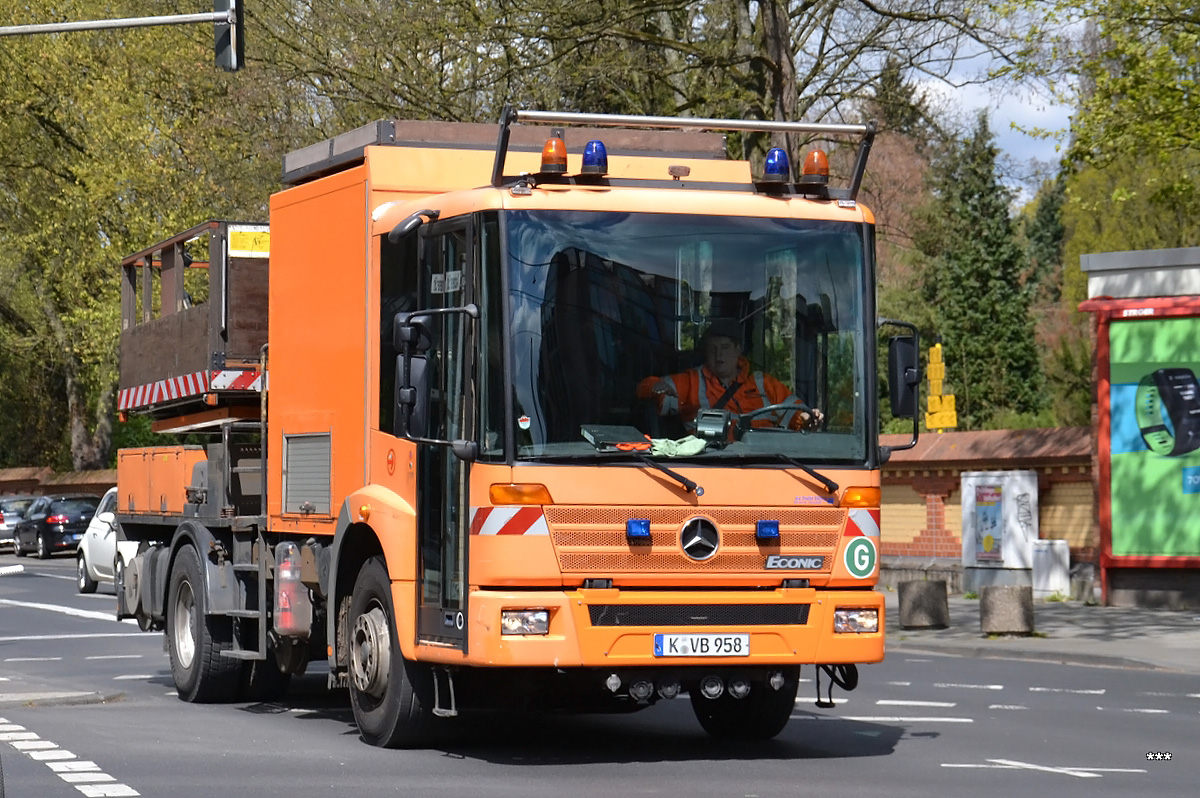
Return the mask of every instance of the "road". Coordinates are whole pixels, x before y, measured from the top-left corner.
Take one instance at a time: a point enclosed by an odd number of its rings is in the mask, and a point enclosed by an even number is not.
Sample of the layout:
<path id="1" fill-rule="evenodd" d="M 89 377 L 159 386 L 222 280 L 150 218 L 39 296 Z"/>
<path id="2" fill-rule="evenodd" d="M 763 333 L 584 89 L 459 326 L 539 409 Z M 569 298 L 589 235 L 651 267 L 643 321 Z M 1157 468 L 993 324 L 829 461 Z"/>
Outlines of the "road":
<path id="1" fill-rule="evenodd" d="M 190 706 L 176 698 L 161 635 L 112 620 L 112 588 L 90 597 L 75 594 L 72 559 L 22 560 L 3 554 L 0 569 L 21 563 L 25 572 L 0 576 L 0 753 L 6 798 L 139 795 L 185 798 L 242 792 L 260 798 L 330 795 L 381 796 L 697 796 L 764 798 L 805 795 L 856 796 L 1013 796 L 1037 793 L 1071 796 L 1121 795 L 1194 796 L 1199 775 L 1200 684 L 1195 676 L 1161 671 L 1078 667 L 1041 662 L 937 656 L 892 647 L 884 663 L 862 668 L 859 690 L 835 694 L 836 708 L 817 709 L 810 668 L 789 727 L 774 742 L 730 745 L 713 742 L 698 728 L 686 699 L 666 702 L 630 716 L 469 716 L 454 722 L 445 739 L 425 751 L 385 751 L 365 745 L 358 737 L 344 692 L 326 691 L 321 671 L 298 678 L 283 703 Z"/>

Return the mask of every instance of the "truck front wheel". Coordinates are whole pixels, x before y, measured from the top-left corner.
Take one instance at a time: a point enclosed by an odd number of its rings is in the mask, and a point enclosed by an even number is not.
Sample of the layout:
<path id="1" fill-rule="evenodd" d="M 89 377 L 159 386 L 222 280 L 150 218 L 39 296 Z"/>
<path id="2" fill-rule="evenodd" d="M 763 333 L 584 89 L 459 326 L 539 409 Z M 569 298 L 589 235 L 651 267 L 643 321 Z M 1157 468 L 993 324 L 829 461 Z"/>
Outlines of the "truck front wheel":
<path id="1" fill-rule="evenodd" d="M 206 703 L 232 700 L 238 687 L 242 661 L 221 656 L 221 652 L 232 648 L 232 622 L 228 617 L 207 615 L 207 602 L 199 555 L 193 546 L 185 545 L 178 552 L 171 570 L 166 618 L 166 631 L 173 678 L 180 698 L 189 702 Z"/>
<path id="2" fill-rule="evenodd" d="M 784 729 L 794 708 L 799 679 L 799 668 L 788 668 L 781 671 L 784 677 L 783 685 L 777 691 L 765 682 L 754 682 L 750 693 L 741 699 L 734 698 L 727 689 L 719 697 L 712 699 L 704 697 L 698 689 L 690 690 L 690 698 L 694 712 L 704 730 L 716 738 L 726 740 L 764 740 L 773 738 Z"/>
<path id="3" fill-rule="evenodd" d="M 356 579 L 351 599 L 348 628 L 349 635 L 350 695 L 354 716 L 362 738 L 371 745 L 392 748 L 410 746 L 423 742 L 428 732 L 432 715 L 432 682 L 429 668 L 403 658 L 398 645 L 390 581 L 382 557 L 373 557 L 364 564 Z"/>

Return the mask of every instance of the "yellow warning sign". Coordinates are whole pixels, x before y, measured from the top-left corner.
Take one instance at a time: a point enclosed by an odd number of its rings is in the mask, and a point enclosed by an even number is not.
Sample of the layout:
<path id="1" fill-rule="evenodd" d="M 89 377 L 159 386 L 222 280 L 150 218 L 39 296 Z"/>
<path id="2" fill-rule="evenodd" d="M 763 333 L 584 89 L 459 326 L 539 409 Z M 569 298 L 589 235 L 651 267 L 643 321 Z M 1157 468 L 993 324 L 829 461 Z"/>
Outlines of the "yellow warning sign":
<path id="1" fill-rule="evenodd" d="M 235 226 L 231 225 L 228 233 L 230 257 L 257 258 L 264 258 L 269 257 L 270 249 L 270 235 L 268 227 L 260 225 L 247 225 Z"/>

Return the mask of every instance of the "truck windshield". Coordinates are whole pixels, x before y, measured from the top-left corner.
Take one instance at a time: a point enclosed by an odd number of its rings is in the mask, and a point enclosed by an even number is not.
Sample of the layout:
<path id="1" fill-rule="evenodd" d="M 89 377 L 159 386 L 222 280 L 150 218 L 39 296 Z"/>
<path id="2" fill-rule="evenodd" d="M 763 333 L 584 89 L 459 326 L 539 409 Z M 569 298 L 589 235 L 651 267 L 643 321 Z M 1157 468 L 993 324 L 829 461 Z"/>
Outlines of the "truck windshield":
<path id="1" fill-rule="evenodd" d="M 673 447 L 696 461 L 743 459 L 781 462 L 780 454 L 810 463 L 853 465 L 865 462 L 871 428 L 874 330 L 865 322 L 871 264 L 862 224 L 790 219 L 671 214 L 563 211 L 511 211 L 504 216 L 501 261 L 506 270 L 509 331 L 505 337 L 512 399 L 510 422 L 517 459 L 604 459 L 605 444 L 651 439 L 682 440 L 702 429 L 708 445 Z M 498 455 L 503 439 L 503 412 L 486 412 L 484 450 Z M 820 411 L 820 419 L 805 426 L 803 417 L 789 409 L 799 401 Z M 754 414 L 769 403 L 790 407 Z M 490 396 L 487 404 L 498 411 L 501 399 Z"/>

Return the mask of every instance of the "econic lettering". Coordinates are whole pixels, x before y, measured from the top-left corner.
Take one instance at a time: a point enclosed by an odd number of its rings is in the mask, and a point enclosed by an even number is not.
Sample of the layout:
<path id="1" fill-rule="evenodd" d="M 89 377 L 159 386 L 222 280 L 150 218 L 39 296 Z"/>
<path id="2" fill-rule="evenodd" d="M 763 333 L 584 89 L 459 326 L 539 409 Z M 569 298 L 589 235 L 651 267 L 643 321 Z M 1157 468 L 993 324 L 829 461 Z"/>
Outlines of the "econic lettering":
<path id="1" fill-rule="evenodd" d="M 782 569 L 795 570 L 820 570 L 824 564 L 824 558 L 819 556 L 793 556 L 771 555 L 766 559 L 765 569 L 770 570 Z"/>

